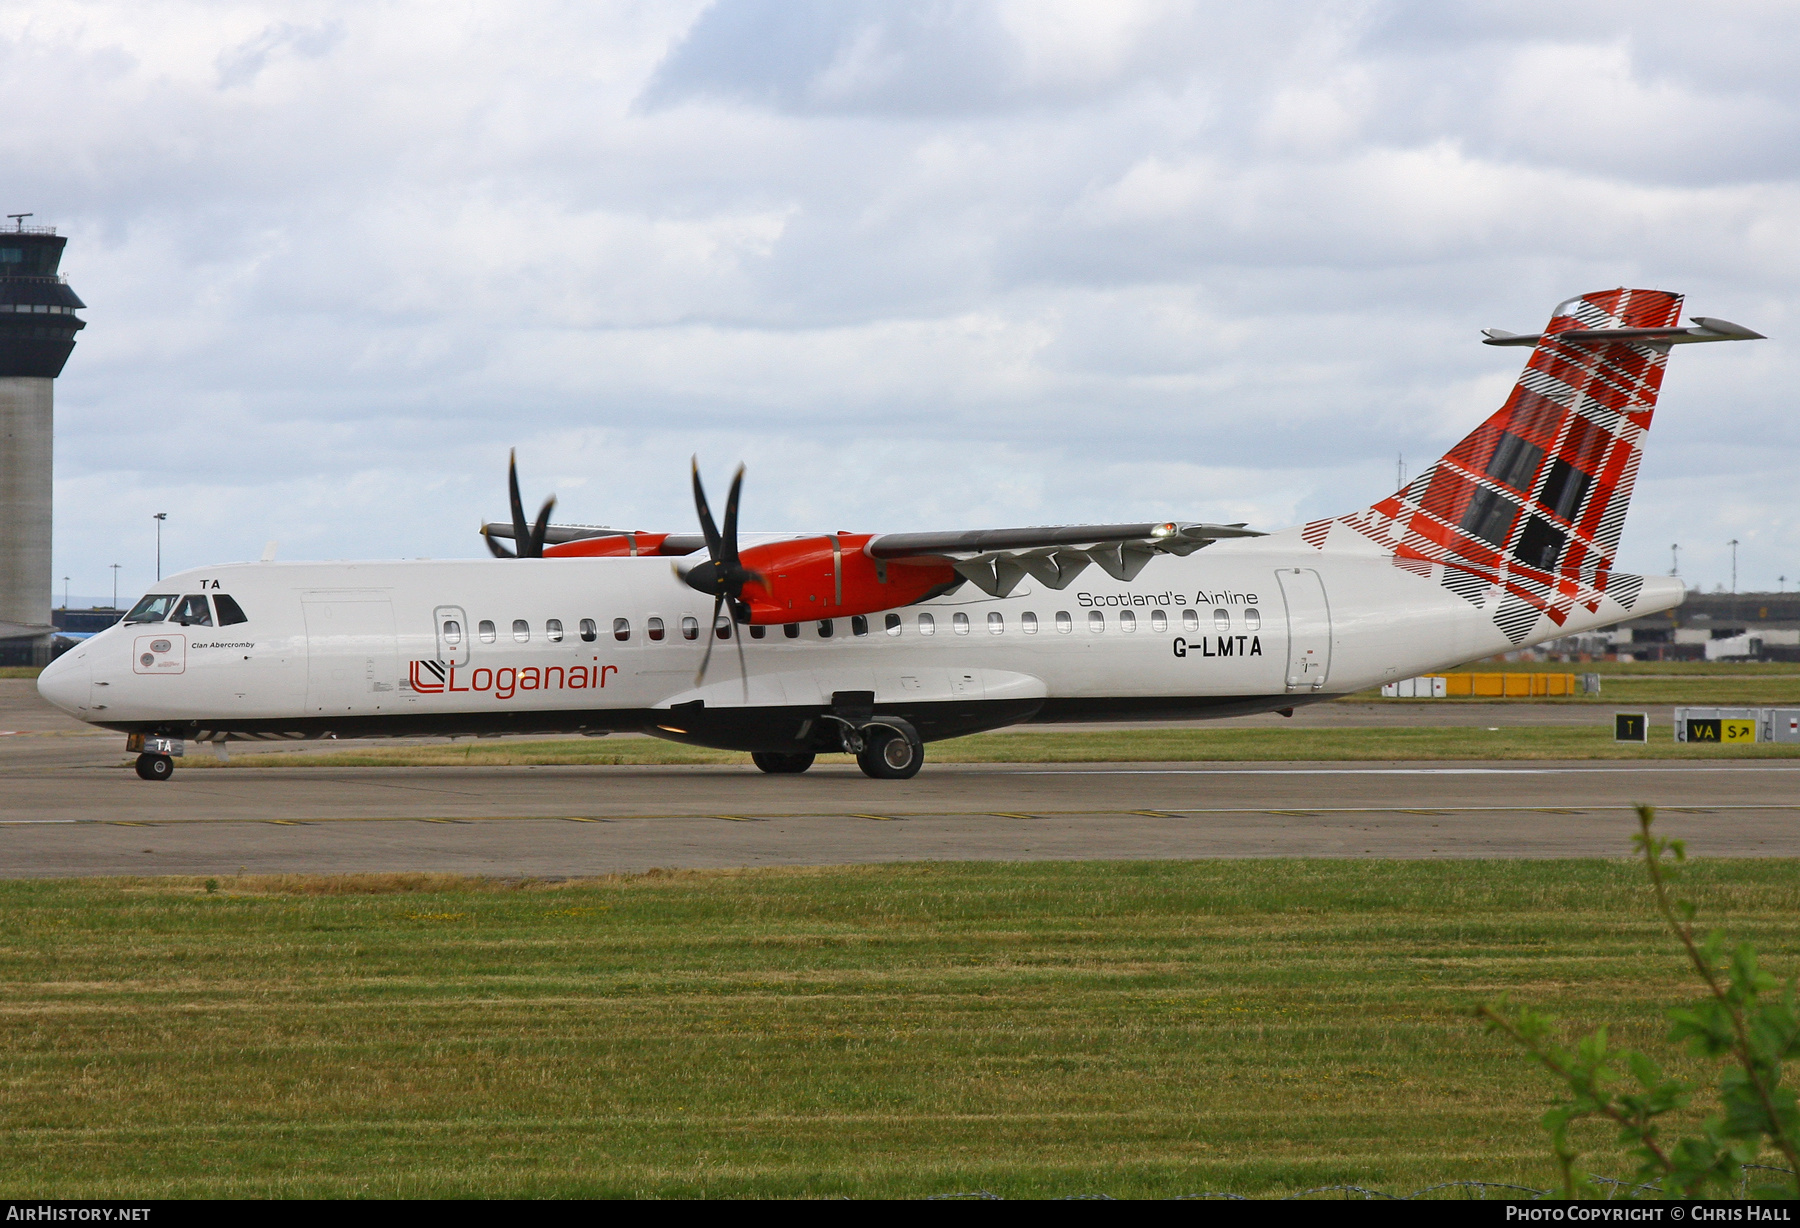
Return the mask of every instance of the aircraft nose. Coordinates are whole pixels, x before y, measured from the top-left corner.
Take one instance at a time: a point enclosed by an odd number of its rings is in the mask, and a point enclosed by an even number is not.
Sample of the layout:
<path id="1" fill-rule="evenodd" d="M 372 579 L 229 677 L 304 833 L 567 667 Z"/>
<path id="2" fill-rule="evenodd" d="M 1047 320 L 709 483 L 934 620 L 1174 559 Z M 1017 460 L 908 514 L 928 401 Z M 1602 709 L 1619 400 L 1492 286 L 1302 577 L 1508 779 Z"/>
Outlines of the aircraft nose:
<path id="1" fill-rule="evenodd" d="M 91 668 L 85 649 L 75 649 L 66 653 L 44 668 L 37 680 L 39 694 L 48 702 L 67 713 L 80 719 L 88 719 Z"/>

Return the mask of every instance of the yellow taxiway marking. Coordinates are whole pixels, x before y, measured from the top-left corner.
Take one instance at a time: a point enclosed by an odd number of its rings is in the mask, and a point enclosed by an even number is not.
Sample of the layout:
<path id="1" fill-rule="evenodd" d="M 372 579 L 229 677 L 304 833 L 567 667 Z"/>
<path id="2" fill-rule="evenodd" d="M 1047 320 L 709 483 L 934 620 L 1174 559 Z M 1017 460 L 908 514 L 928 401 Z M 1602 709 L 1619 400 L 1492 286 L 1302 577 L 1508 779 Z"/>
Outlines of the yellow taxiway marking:
<path id="1" fill-rule="evenodd" d="M 902 821 L 903 816 L 857 813 L 853 813 L 846 816 L 848 817 L 880 821 Z"/>

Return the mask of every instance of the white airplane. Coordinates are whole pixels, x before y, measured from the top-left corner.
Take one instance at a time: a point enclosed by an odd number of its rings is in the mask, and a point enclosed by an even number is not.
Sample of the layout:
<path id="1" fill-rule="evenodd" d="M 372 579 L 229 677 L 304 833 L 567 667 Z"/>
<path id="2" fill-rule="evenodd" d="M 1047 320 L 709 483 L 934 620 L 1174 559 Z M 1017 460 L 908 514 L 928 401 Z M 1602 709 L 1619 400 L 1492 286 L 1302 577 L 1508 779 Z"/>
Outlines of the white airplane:
<path id="1" fill-rule="evenodd" d="M 1614 573 L 1612 565 L 1670 347 L 1761 336 L 1727 321 L 1698 317 L 1682 328 L 1678 294 L 1621 288 L 1566 300 L 1538 336 L 1487 330 L 1487 344 L 1533 348 L 1506 405 L 1403 489 L 1364 510 L 1263 535 L 1237 525 L 1178 522 L 768 539 L 740 549 L 737 524 L 743 470 L 736 475 L 719 529 L 694 473 L 699 537 L 550 526 L 551 501 L 528 526 L 512 473 L 513 524 L 483 527 L 496 560 L 224 564 L 169 577 L 113 627 L 64 654 L 40 674 L 40 694 L 80 720 L 127 733 L 142 778 L 166 780 L 188 740 L 634 732 L 749 753 L 765 773 L 804 772 L 819 752 L 851 751 L 870 778 L 909 778 L 921 768 L 924 743 L 1022 722 L 1132 720 L 1276 712 L 1678 605 L 1685 593 L 1679 579 Z M 669 562 L 705 550 L 704 562 Z"/>

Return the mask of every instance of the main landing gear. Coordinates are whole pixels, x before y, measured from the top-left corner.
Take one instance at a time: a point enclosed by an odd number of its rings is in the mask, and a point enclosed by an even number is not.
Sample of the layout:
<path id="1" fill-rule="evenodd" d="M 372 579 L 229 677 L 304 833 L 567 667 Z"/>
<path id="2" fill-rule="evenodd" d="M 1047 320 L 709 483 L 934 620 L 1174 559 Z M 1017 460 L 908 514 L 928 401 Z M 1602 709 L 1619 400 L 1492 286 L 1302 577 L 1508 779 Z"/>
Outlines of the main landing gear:
<path id="1" fill-rule="evenodd" d="M 909 724 L 904 729 L 885 726 L 869 726 L 863 732 L 863 747 L 857 754 L 858 765 L 865 775 L 874 779 L 908 779 L 917 774 L 923 762 L 923 744 Z"/>
<path id="2" fill-rule="evenodd" d="M 918 774 L 924 758 L 922 741 L 910 722 L 897 718 L 883 718 L 879 723 L 872 721 L 858 725 L 842 717 L 828 716 L 839 724 L 838 735 L 843 751 L 856 755 L 859 768 L 869 778 L 895 780 L 908 779 Z M 804 773 L 814 764 L 816 756 L 813 752 L 796 753 L 754 752 L 751 759 L 762 772 L 775 775 Z"/>
<path id="3" fill-rule="evenodd" d="M 169 755 L 157 753 L 145 753 L 139 755 L 135 764 L 136 773 L 140 778 L 150 781 L 166 781 L 171 778 L 174 766 L 173 760 Z"/>
<path id="4" fill-rule="evenodd" d="M 753 763 L 762 771 L 769 774 L 797 774 L 805 772 L 813 765 L 816 757 L 813 753 L 798 753 L 792 754 L 757 752 L 752 754 Z"/>

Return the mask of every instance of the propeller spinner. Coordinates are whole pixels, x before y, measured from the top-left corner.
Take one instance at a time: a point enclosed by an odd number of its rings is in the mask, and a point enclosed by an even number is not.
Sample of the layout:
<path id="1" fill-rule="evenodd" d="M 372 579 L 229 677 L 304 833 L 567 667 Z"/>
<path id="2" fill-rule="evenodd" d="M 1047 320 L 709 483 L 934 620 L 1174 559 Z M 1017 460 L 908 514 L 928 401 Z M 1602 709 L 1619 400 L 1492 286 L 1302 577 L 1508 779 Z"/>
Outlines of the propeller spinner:
<path id="1" fill-rule="evenodd" d="M 554 495 L 545 501 L 534 524 L 527 525 L 518 482 L 516 463 L 516 448 L 509 453 L 509 488 L 515 547 L 510 549 L 500 544 L 483 529 L 483 536 L 492 554 L 498 558 L 542 558 L 548 523 L 556 501 Z"/>

